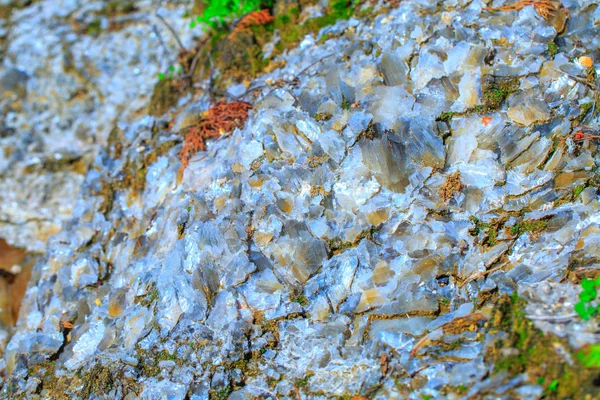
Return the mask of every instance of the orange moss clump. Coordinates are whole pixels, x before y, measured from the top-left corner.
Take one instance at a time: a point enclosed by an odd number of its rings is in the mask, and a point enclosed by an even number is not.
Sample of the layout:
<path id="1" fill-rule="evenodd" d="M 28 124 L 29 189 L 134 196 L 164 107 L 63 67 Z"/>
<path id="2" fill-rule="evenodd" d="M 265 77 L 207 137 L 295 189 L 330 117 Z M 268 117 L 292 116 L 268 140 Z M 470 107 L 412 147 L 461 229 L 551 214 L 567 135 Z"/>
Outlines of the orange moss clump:
<path id="1" fill-rule="evenodd" d="M 263 9 L 265 10 L 255 11 L 250 13 L 243 17 L 236 26 L 232 33 L 227 38 L 232 39 L 241 31 L 250 27 L 250 26 L 265 25 L 270 23 L 274 21 L 274 17 L 271 16 L 268 9 Z"/>
<path id="2" fill-rule="evenodd" d="M 185 138 L 183 146 L 179 154 L 181 165 L 178 175 L 182 176 L 185 169 L 189 163 L 189 159 L 199 151 L 203 151 L 206 147 L 205 142 L 206 138 L 213 138 L 218 137 L 225 133 L 233 131 L 236 128 L 241 128 L 244 124 L 248 116 L 248 111 L 253 107 L 249 103 L 238 101 L 227 103 L 220 102 L 216 104 L 206 112 L 202 120 L 196 125 L 189 128 Z"/>
<path id="3" fill-rule="evenodd" d="M 568 10 L 559 1 L 547 0 L 520 0 L 512 4 L 506 5 L 496 8 L 487 7 L 483 10 L 494 11 L 499 11 L 506 12 L 519 11 L 528 6 L 533 5 L 536 10 L 540 16 L 547 20 L 553 16 L 555 12 L 559 11 L 560 9 L 564 9 L 569 16 Z"/>

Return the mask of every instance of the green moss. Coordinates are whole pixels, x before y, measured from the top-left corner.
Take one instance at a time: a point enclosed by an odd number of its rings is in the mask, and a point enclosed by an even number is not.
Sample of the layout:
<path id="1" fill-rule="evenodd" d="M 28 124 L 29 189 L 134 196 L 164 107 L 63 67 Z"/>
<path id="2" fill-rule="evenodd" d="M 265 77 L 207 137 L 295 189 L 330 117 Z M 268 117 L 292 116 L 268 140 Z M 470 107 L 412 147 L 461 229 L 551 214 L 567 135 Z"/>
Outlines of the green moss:
<path id="1" fill-rule="evenodd" d="M 460 339 L 459 339 L 450 343 L 446 348 L 446 350 L 455 350 L 461 347 L 464 341 L 462 338 Z"/>
<path id="2" fill-rule="evenodd" d="M 484 109 L 486 112 L 499 109 L 508 96 L 518 90 L 519 84 L 518 78 L 497 78 L 485 83 L 483 90 L 483 95 Z"/>
<path id="3" fill-rule="evenodd" d="M 350 110 L 351 106 L 348 100 L 345 96 L 342 96 L 342 101 L 341 108 L 345 110 Z"/>
<path id="4" fill-rule="evenodd" d="M 469 229 L 469 233 L 473 236 L 478 236 L 482 229 L 484 229 L 489 228 L 489 224 L 486 224 L 480 221 L 477 217 L 471 215 L 470 219 L 474 224 L 475 225 L 473 228 Z"/>
<path id="5" fill-rule="evenodd" d="M 113 16 L 121 14 L 127 14 L 132 12 L 136 10 L 137 8 L 134 0 L 110 0 L 106 5 L 104 9 L 105 14 L 109 16 Z"/>
<path id="6" fill-rule="evenodd" d="M 138 304 L 145 307 L 149 307 L 152 305 L 154 305 L 159 298 L 159 291 L 155 283 L 151 283 L 151 285 L 146 294 L 135 299 L 136 304 Z"/>
<path id="7" fill-rule="evenodd" d="M 486 244 L 491 247 L 492 246 L 496 245 L 498 243 L 497 238 L 498 232 L 496 228 L 494 227 L 490 227 L 487 232 L 488 235 L 487 240 L 485 244 Z"/>
<path id="8" fill-rule="evenodd" d="M 124 393 L 131 394 L 136 393 L 138 396 L 141 392 L 135 379 L 131 376 L 126 377 L 121 370 L 117 369 L 113 365 L 109 366 L 105 366 L 100 364 L 96 364 L 82 375 L 82 380 L 84 384 L 81 394 L 84 398 L 88 398 L 99 393 L 107 394 L 116 388 L 121 387 Z"/>
<path id="9" fill-rule="evenodd" d="M 529 232 L 529 233 L 538 234 L 546 229 L 548 224 L 548 220 L 527 220 L 516 224 L 510 228 L 510 232 L 511 236 L 516 237 L 520 236 L 522 234 Z"/>
<path id="10" fill-rule="evenodd" d="M 482 240 L 482 245 L 492 246 L 496 245 L 498 242 L 497 238 L 499 230 L 502 228 L 508 217 L 504 217 L 493 219 L 488 223 L 484 223 L 477 218 L 473 216 L 469 219 L 476 225 L 468 231 L 473 236 L 478 236 L 483 231 L 486 235 Z"/>
<path id="11" fill-rule="evenodd" d="M 549 44 L 548 42 L 547 51 L 553 59 L 558 52 L 558 47 L 555 42 L 550 42 Z"/>
<path id="12" fill-rule="evenodd" d="M 453 112 L 443 112 L 436 118 L 436 122 L 437 121 L 448 123 L 451 121 L 455 113 Z"/>
<path id="13" fill-rule="evenodd" d="M 581 104 L 580 105 L 581 112 L 574 120 L 578 123 L 576 124 L 582 124 L 581 123 L 585 118 L 594 105 L 594 102 L 589 102 Z"/>
<path id="14" fill-rule="evenodd" d="M 334 116 L 330 113 L 323 112 L 321 113 L 316 113 L 314 117 L 315 120 L 318 121 L 327 121 L 329 120 Z"/>
<path id="15" fill-rule="evenodd" d="M 301 304 L 299 305 L 304 306 L 308 305 L 308 301 L 306 297 L 302 294 L 298 294 L 300 295 L 294 296 L 290 299 L 291 302 L 295 302 Z"/>
<path id="16" fill-rule="evenodd" d="M 575 187 L 572 191 L 572 197 L 571 195 L 572 200 L 573 200 L 577 199 L 582 192 L 586 187 L 586 184 L 582 184 Z"/>
<path id="17" fill-rule="evenodd" d="M 486 113 L 498 110 L 502 105 L 509 95 L 517 91 L 519 87 L 519 78 L 508 78 L 486 77 L 482 88 L 483 100 L 483 104 L 475 106 L 461 113 L 457 113 L 454 115 L 469 115 L 475 113 Z"/>
<path id="18" fill-rule="evenodd" d="M 209 395 L 209 399 L 220 400 L 224 400 L 228 398 L 230 393 L 231 393 L 231 389 L 228 385 L 227 387 L 217 390 L 210 390 Z"/>
<path id="19" fill-rule="evenodd" d="M 163 350 L 156 352 L 145 350 L 138 346 L 136 346 L 136 351 L 139 359 L 138 368 L 142 376 L 147 377 L 151 377 L 158 376 L 161 372 L 161 368 L 159 364 L 162 361 L 174 361 L 179 368 L 184 364 L 184 360 L 174 354 L 170 354 L 167 350 Z"/>
<path id="20" fill-rule="evenodd" d="M 477 105 L 467 111 L 467 113 L 480 113 L 484 111 L 485 110 L 485 106 L 481 105 Z"/>
<path id="21" fill-rule="evenodd" d="M 504 371 L 508 372 L 507 380 L 525 372 L 530 384 L 542 384 L 546 382 L 550 382 L 546 388 L 545 395 L 548 399 L 584 398 L 588 395 L 593 395 L 597 390 L 592 383 L 598 374 L 598 369 L 588 368 L 576 361 L 571 364 L 566 361 L 563 352 L 573 352 L 567 340 L 550 334 L 545 334 L 537 328 L 526 316 L 525 310 L 526 302 L 517 295 L 499 297 L 488 323 L 489 333 L 503 332 L 502 339 L 498 339 L 494 345 L 488 348 L 485 360 L 495 365 L 494 374 Z"/>
<path id="22" fill-rule="evenodd" d="M 227 29 L 215 27 L 209 46 L 203 49 L 204 55 L 200 58 L 207 61 L 203 68 L 205 72 L 203 78 L 207 78 L 211 67 L 208 60 L 212 59 L 214 69 L 219 71 L 220 79 L 216 81 L 217 89 L 224 89 L 233 83 L 241 82 L 255 77 L 263 71 L 270 61 L 285 51 L 296 47 L 301 40 L 308 34 L 317 32 L 322 28 L 330 25 L 341 19 L 348 19 L 356 10 L 351 0 L 339 0 L 333 2 L 327 11 L 323 16 L 306 20 L 303 24 L 299 24 L 300 9 L 292 3 L 282 3 L 274 8 L 274 22 L 266 25 L 253 26 L 249 29 L 242 30 L 232 37 Z M 263 58 L 262 47 L 271 40 L 274 30 L 278 30 L 279 40 L 270 58 Z"/>
<path id="23" fill-rule="evenodd" d="M 87 28 L 86 33 L 91 36 L 97 36 L 102 32 L 101 23 L 100 19 L 95 19 L 87 25 Z"/>
<path id="24" fill-rule="evenodd" d="M 172 107 L 176 106 L 179 99 L 184 93 L 181 89 L 181 87 L 177 80 L 172 78 L 166 78 L 158 81 L 154 88 L 148 107 L 148 113 L 154 116 L 160 116 L 167 112 Z"/>
<path id="25" fill-rule="evenodd" d="M 307 386 L 309 381 L 312 376 L 314 376 L 314 372 L 310 371 L 308 371 L 304 377 L 296 380 L 296 386 L 299 388 L 303 388 Z"/>

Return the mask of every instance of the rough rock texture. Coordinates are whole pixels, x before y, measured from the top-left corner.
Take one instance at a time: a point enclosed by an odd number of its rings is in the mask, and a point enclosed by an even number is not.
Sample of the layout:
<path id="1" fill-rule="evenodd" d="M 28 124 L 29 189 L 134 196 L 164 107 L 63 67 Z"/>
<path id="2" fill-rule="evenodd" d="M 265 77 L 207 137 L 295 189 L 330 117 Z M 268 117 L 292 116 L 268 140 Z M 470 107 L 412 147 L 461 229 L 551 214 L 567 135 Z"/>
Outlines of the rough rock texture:
<path id="1" fill-rule="evenodd" d="M 155 11 L 168 20 L 179 30 L 185 44 L 191 44 L 191 33 L 181 15 L 187 2 L 170 2 L 169 7 L 156 8 L 152 1 L 135 1 L 135 10 L 123 15 L 124 2 L 59 0 L 37 2 L 23 8 L 16 2 L 4 7 L 10 10 L 10 21 L 2 21 L 7 26 L 6 43 L 0 75 L 0 141 L 3 152 L 0 162 L 0 235 L 14 245 L 35 252 L 44 252 L 47 239 L 61 229 L 62 224 L 70 218 L 89 163 L 107 139 L 112 129 L 120 123 L 130 123 L 142 117 L 154 86 L 157 72 L 166 69 L 177 50 L 175 41 L 163 24 L 154 16 Z"/>
<path id="2" fill-rule="evenodd" d="M 582 54 L 598 59 L 600 8 L 590 2 L 564 1 L 571 14 L 563 36 L 531 6 L 511 13 L 486 11 L 483 1 L 407 1 L 386 10 L 378 4 L 369 18 L 338 22 L 281 56 L 286 65 L 257 78 L 250 86 L 266 85 L 252 100 L 254 107 L 244 128 L 208 143 L 208 149 L 192 159 L 180 183 L 176 177 L 181 136 L 168 129 L 172 114 L 153 118 L 138 111 L 148 98 L 143 88 L 161 60 L 148 23 L 127 25 L 131 32 L 100 33 L 95 39 L 73 33 L 62 18 L 97 3 L 56 7 L 56 1 L 37 2 L 14 15 L 7 53 L 44 24 L 33 19 L 48 13 L 46 30 L 71 40 L 51 39 L 36 52 L 16 52 L 10 65 L 31 78 L 11 89 L 17 97 L 27 92 L 16 120 L 42 115 L 46 134 L 16 124 L 12 140 L 24 147 L 26 134 L 37 136 L 44 155 L 66 140 L 80 158 L 90 146 L 97 149 L 86 173 L 40 170 L 27 188 L 37 194 L 35 179 L 61 187 L 38 203 L 47 207 L 68 196 L 62 218 L 58 207 L 27 209 L 34 219 L 52 215 L 53 227 L 65 221 L 61 231 L 49 239 L 46 253 L 34 269 L 16 329 L 6 347 L 4 397 L 47 398 L 247 399 L 252 398 L 535 398 L 556 393 L 547 384 L 560 378 L 557 395 L 597 396 L 592 374 L 579 369 L 572 351 L 600 340 L 597 320 L 583 321 L 572 311 L 579 292 L 573 281 L 598 275 L 600 231 L 597 139 L 576 136 L 579 124 L 597 128 L 598 119 L 586 104 L 596 102 L 587 70 L 575 61 Z M 48 96 L 60 87 L 55 80 L 78 81 L 59 64 L 69 48 L 75 68 L 103 94 L 85 93 L 81 105 L 64 103 L 64 116 L 55 121 L 53 111 L 61 105 Z M 1 234 L 17 244 L 19 234 L 32 250 L 44 248 L 36 230 L 20 228 L 5 204 L 26 195 L 3 184 L 0 203 L 9 220 Z M 35 152 L 26 146 L 4 165 L 4 183 L 20 175 Z M 202 94 L 185 104 L 189 111 L 208 108 L 208 95 Z M 107 61 L 84 53 L 105 45 Z M 570 388 L 565 374 L 578 371 L 577 388 Z M 297 77 L 299 82 L 277 89 L 268 85 Z M 31 100 L 37 89 L 48 97 L 47 104 Z M 33 69 L 41 60 L 56 72 Z M 68 82 L 65 90 L 73 96 L 78 85 Z M 550 51 L 549 43 L 558 43 L 557 55 Z"/>

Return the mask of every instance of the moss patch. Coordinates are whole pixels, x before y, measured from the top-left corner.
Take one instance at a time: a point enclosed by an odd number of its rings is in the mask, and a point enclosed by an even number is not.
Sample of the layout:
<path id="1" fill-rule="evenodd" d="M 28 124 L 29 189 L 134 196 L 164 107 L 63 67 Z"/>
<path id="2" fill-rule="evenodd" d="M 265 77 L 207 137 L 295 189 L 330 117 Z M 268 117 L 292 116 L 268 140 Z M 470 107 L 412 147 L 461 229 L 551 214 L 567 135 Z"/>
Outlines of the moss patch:
<path id="1" fill-rule="evenodd" d="M 216 88 L 222 90 L 234 83 L 246 82 L 268 69 L 273 59 L 285 51 L 296 47 L 303 38 L 308 34 L 317 32 L 322 28 L 333 24 L 340 19 L 348 19 L 356 10 L 351 0 L 338 0 L 333 2 L 323 16 L 306 20 L 303 24 L 299 23 L 300 10 L 301 6 L 296 2 L 281 2 L 272 10 L 275 20 L 270 24 L 252 27 L 239 32 L 233 37 L 225 30 L 221 30 L 214 33 L 209 43 L 201 49 L 201 60 L 205 60 L 204 64 L 200 63 L 194 73 L 200 75 L 204 79 L 208 78 L 211 69 L 218 71 L 219 79 L 215 80 Z M 264 58 L 262 51 L 263 46 L 272 40 L 275 31 L 279 32 L 279 40 L 268 58 Z"/>
<path id="2" fill-rule="evenodd" d="M 167 112 L 172 107 L 176 106 L 179 98 L 183 96 L 185 92 L 182 88 L 180 83 L 175 78 L 161 79 L 155 86 L 152 94 L 148 108 L 148 114 L 155 116 L 160 116 Z"/>
<path id="3" fill-rule="evenodd" d="M 83 387 L 80 394 L 83 398 L 89 398 L 93 395 L 100 393 L 108 393 L 115 389 L 120 388 L 123 394 L 141 394 L 141 390 L 138 386 L 137 380 L 130 376 L 125 376 L 122 370 L 113 368 L 115 366 L 104 366 L 96 363 L 90 370 L 81 373 L 81 379 L 83 383 Z"/>
<path id="4" fill-rule="evenodd" d="M 118 365 L 114 365 L 106 366 L 98 363 L 88 370 L 80 370 L 74 376 L 65 375 L 57 376 L 57 367 L 55 361 L 48 360 L 33 366 L 28 369 L 28 378 L 40 380 L 36 392 L 38 394 L 43 394 L 45 398 L 64 400 L 71 399 L 76 397 L 83 398 L 89 398 L 96 394 L 106 394 L 116 389 L 125 396 L 130 394 L 138 397 L 141 393 L 141 389 L 138 382 L 133 376 L 126 374 L 122 366 Z M 30 398 L 24 396 L 21 398 Z"/>
<path id="5" fill-rule="evenodd" d="M 329 120 L 334 116 L 330 113 L 323 112 L 319 113 L 316 113 L 314 117 L 315 120 L 320 122 L 321 121 L 327 121 Z"/>
<path id="6" fill-rule="evenodd" d="M 482 240 L 480 244 L 491 247 L 498 243 L 497 237 L 500 230 L 504 225 L 509 217 L 504 217 L 493 219 L 488 223 L 485 223 L 472 215 L 471 220 L 475 225 L 474 227 L 469 230 L 469 233 L 474 236 L 478 235 L 483 231 L 486 235 Z"/>
<path id="7" fill-rule="evenodd" d="M 484 84 L 483 91 L 484 112 L 498 110 L 509 95 L 517 91 L 519 87 L 519 78 L 495 78 L 493 79 L 487 79 Z"/>
<path id="8" fill-rule="evenodd" d="M 551 57 L 555 58 L 554 57 L 558 52 L 558 47 L 555 42 L 550 42 L 549 44 L 548 42 L 547 50 Z"/>
<path id="9" fill-rule="evenodd" d="M 594 381 L 599 377 L 600 370 L 596 368 L 588 368 L 581 364 L 574 355 L 570 356 L 572 363 L 568 363 L 563 352 L 574 354 L 566 340 L 550 334 L 545 334 L 534 326 L 532 322 L 526 318 L 524 308 L 527 303 L 516 295 L 500 297 L 489 321 L 489 333 L 505 332 L 505 339 L 498 339 L 488 351 L 486 361 L 495 366 L 494 373 L 506 370 L 509 374 L 507 380 L 526 371 L 529 383 L 542 385 L 545 389 L 544 396 L 548 399 L 560 399 L 571 398 L 575 399 L 596 398 L 600 393 L 600 388 L 594 385 Z"/>
<path id="10" fill-rule="evenodd" d="M 575 118 L 575 123 L 576 121 L 577 125 L 581 124 L 582 122 L 588 114 L 594 105 L 594 102 L 589 102 L 581 104 L 580 105 L 580 109 L 581 111 L 579 115 Z"/>
<path id="11" fill-rule="evenodd" d="M 514 225 L 510 228 L 510 235 L 513 237 L 517 237 L 525 233 L 530 233 L 534 235 L 537 235 L 546 229 L 548 224 L 548 220 L 527 220 L 521 222 Z"/>
<path id="12" fill-rule="evenodd" d="M 443 112 L 436 118 L 436 122 L 437 121 L 448 123 L 451 121 L 455 113 L 453 112 Z"/>

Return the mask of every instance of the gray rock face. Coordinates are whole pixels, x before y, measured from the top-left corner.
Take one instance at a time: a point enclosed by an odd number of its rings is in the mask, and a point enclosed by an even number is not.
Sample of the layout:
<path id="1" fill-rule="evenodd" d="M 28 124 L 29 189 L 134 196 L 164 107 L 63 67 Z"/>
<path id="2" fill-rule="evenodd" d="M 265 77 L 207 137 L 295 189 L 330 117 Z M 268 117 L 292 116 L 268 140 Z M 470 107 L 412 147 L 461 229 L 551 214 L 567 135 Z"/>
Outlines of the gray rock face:
<path id="1" fill-rule="evenodd" d="M 75 65 L 98 64 L 91 81 L 104 90 L 88 109 L 67 107 L 57 122 L 48 116 L 37 124 L 50 130 L 46 137 L 34 129 L 30 148 L 20 141 L 22 158 L 3 162 L 7 183 L 22 175 L 14 170 L 39 146 L 41 155 L 57 148 L 57 134 L 82 158 L 87 140 L 77 139 L 78 126 L 98 138 L 112 137 L 95 148 L 87 173 L 63 178 L 69 182 L 36 200 L 32 215 L 42 214 L 63 228 L 48 240 L 45 255 L 35 267 L 18 324 L 4 354 L 3 396 L 90 398 L 198 399 L 217 398 L 380 398 L 537 398 L 545 391 L 534 374 L 497 372 L 490 351 L 515 332 L 499 329 L 500 305 L 513 292 L 530 302 L 522 311 L 538 328 L 564 339 L 553 351 L 600 342 L 596 320 L 582 321 L 571 311 L 580 290 L 567 280 L 597 273 L 600 232 L 600 204 L 597 193 L 598 143 L 591 137 L 577 138 L 577 120 L 595 130 L 599 119 L 592 113 L 580 115 L 580 105 L 594 100 L 589 86 L 569 77 L 582 69 L 566 58 L 596 52 L 598 24 L 579 29 L 581 19 L 592 21 L 596 8 L 565 1 L 575 19 L 573 31 L 568 25 L 555 58 L 547 50 L 558 32 L 531 7 L 512 13 L 489 12 L 478 2 L 405 1 L 388 11 L 376 6 L 374 20 L 339 21 L 280 57 L 286 65 L 257 78 L 251 87 L 267 86 L 258 93 L 245 127 L 208 143 L 208 149 L 192 158 L 180 182 L 177 178 L 180 137 L 169 130 L 168 118 L 141 115 L 148 75 L 119 75 L 133 65 L 132 53 L 117 46 L 126 33 L 105 34 L 113 52 L 100 53 L 100 39 L 63 43 L 57 36 L 70 34 L 65 25 L 53 30 L 43 50 L 15 54 L 18 45 L 30 39 L 35 6 L 59 19 L 70 12 L 85 15 L 86 5 L 62 9 L 49 0 L 24 10 L 10 46 L 18 69 L 40 58 L 56 57 L 71 46 L 78 48 Z M 27 101 L 34 101 L 36 90 L 48 93 L 61 74 L 28 70 Z M 516 93 L 485 94 L 481 85 L 487 75 L 518 79 Z M 203 93 L 200 99 L 183 99 L 176 125 L 183 126 L 210 102 Z M 25 193 L 9 190 L 0 193 L 1 212 L 15 219 Z M 130 40 L 142 50 L 151 48 L 148 27 L 133 25 Z M 123 186 L 140 160 L 150 160 L 140 187 Z M 309 66 L 297 84 L 271 89 L 268 82 L 292 78 Z M 74 91 L 77 79 L 70 75 L 59 90 Z M 61 197 L 70 197 L 60 218 L 54 213 Z M 4 228 L 1 234 L 12 238 L 31 233 Z M 57 172 L 41 181 L 59 186 Z M 60 108 L 48 99 L 48 114 Z M 332 114 L 330 119 L 315 118 L 315 112 Z M 500 98 L 495 105 L 480 103 L 489 98 Z"/>

